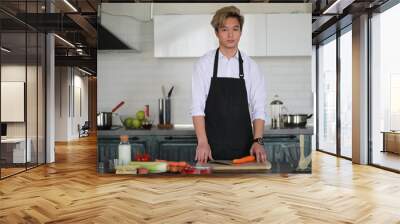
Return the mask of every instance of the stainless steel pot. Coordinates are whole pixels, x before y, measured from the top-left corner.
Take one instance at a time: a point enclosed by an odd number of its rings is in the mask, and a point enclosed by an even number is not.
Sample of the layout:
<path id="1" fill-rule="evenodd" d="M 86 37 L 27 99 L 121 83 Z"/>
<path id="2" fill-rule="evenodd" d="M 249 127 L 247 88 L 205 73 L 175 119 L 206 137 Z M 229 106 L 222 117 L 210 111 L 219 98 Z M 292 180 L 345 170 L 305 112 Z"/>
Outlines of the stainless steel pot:
<path id="1" fill-rule="evenodd" d="M 112 112 L 99 112 L 97 116 L 97 129 L 100 130 L 110 130 L 112 125 Z"/>
<path id="2" fill-rule="evenodd" d="M 284 114 L 282 115 L 283 123 L 285 128 L 306 128 L 307 120 L 313 116 L 312 114 Z"/>

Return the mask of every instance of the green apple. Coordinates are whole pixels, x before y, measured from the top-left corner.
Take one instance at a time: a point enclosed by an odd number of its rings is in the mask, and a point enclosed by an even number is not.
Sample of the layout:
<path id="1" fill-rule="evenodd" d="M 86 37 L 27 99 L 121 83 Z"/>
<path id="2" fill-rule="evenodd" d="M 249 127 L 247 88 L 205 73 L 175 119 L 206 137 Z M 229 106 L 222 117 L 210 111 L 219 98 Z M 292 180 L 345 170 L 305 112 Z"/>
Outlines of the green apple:
<path id="1" fill-rule="evenodd" d="M 141 121 L 137 119 L 133 119 L 133 127 L 136 128 L 140 128 L 141 127 L 142 123 Z"/>
<path id="2" fill-rule="evenodd" d="M 126 118 L 124 122 L 124 123 L 127 128 L 131 128 L 135 125 L 133 124 L 134 122 L 134 118 L 128 117 L 130 118 Z"/>
<path id="3" fill-rule="evenodd" d="M 144 111 L 140 110 L 142 111 L 138 111 L 136 114 L 136 119 L 140 120 L 140 121 L 144 120 L 145 116 L 145 115 Z"/>

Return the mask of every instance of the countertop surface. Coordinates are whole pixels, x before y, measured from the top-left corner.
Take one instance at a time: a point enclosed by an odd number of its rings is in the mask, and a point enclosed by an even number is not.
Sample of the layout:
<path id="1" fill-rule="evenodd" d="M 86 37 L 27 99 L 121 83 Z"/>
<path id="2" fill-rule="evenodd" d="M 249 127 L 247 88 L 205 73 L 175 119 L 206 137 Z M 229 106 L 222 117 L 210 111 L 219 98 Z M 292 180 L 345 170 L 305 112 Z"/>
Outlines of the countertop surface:
<path id="1" fill-rule="evenodd" d="M 194 127 L 190 125 L 177 125 L 171 129 L 158 129 L 156 126 L 149 130 L 139 129 L 126 129 L 122 127 L 113 127 L 112 130 L 97 130 L 97 136 L 105 138 L 109 137 L 113 137 L 122 135 L 135 136 L 158 135 L 165 136 L 188 135 L 195 135 Z M 265 126 L 264 131 L 264 136 L 285 135 L 313 135 L 313 127 L 310 126 L 305 128 L 275 129 L 271 129 L 270 126 Z"/>
<path id="2" fill-rule="evenodd" d="M 174 173 L 168 172 L 155 173 L 143 174 L 143 176 L 157 175 L 162 176 L 164 175 L 169 176 L 204 175 L 223 175 L 246 174 L 259 174 L 282 173 L 311 173 L 311 159 L 306 166 L 302 166 L 299 161 L 275 162 L 268 162 L 264 166 L 269 165 L 262 169 L 263 165 L 255 165 L 256 163 L 252 163 L 249 165 L 244 164 L 240 165 L 230 165 L 212 164 L 208 163 L 199 165 L 193 162 L 188 162 L 191 166 L 196 167 L 208 167 L 210 171 L 203 173 L 198 173 L 202 171 L 197 171 L 197 174 L 187 174 L 179 172 L 178 171 Z M 115 170 L 105 169 L 98 170 L 99 174 L 104 174 L 127 175 L 141 175 L 139 174 L 115 174 Z M 241 166 L 245 166 L 246 167 L 237 168 Z"/>

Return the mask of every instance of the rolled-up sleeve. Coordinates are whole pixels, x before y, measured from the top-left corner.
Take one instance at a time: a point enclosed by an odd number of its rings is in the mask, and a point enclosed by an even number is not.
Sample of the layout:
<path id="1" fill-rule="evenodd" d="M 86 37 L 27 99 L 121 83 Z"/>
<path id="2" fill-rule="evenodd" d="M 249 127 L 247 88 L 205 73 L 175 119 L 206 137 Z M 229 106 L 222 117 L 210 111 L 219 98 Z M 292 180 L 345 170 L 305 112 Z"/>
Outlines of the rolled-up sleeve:
<path id="1" fill-rule="evenodd" d="M 205 116 L 205 111 L 204 113 L 205 108 L 206 94 L 206 88 L 204 78 L 204 69 L 203 69 L 200 61 L 194 65 L 192 77 L 192 98 L 191 115 L 194 116 Z"/>
<path id="2" fill-rule="evenodd" d="M 266 100 L 265 79 L 264 74 L 261 73 L 259 67 L 254 61 L 251 66 L 251 71 L 252 75 L 250 93 L 250 98 L 251 118 L 253 122 L 256 119 L 266 120 L 265 110 L 266 104 Z"/>

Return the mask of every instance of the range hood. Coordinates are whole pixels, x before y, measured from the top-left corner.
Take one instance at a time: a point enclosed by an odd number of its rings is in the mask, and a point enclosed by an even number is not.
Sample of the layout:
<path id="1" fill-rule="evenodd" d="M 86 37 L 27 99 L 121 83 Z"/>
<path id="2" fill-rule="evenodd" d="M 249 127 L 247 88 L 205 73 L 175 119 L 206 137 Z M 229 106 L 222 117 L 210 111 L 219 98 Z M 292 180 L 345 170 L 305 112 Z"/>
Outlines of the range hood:
<path id="1" fill-rule="evenodd" d="M 98 24 L 98 31 L 97 29 L 98 35 L 98 50 L 132 50 L 132 48 L 131 48 L 117 37 L 106 28 L 100 24 Z"/>

